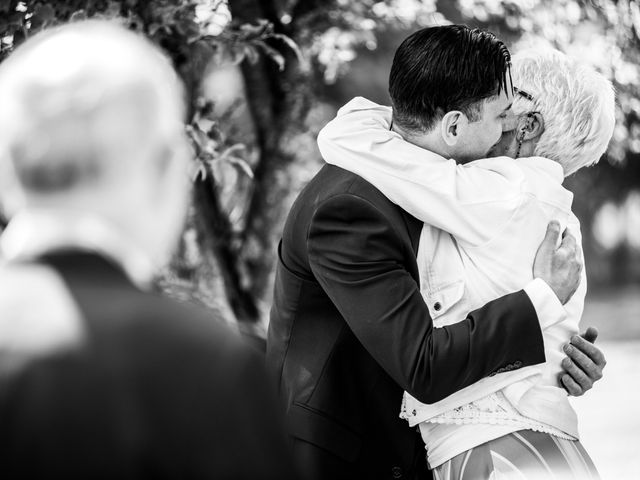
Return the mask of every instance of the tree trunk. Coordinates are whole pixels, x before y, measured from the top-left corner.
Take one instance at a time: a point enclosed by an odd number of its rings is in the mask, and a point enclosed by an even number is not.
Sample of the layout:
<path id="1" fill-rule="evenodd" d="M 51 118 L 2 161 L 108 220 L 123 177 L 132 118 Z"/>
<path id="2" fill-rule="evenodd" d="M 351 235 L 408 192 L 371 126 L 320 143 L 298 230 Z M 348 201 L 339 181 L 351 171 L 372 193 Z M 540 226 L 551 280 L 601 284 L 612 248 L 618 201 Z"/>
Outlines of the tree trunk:
<path id="1" fill-rule="evenodd" d="M 254 171 L 254 187 L 247 213 L 242 249 L 243 261 L 251 281 L 251 294 L 259 301 L 269 296 L 276 255 L 276 246 L 286 214 L 284 203 L 291 189 L 291 166 L 296 160 L 296 156 L 287 151 L 285 141 L 300 130 L 311 104 L 310 77 L 301 70 L 294 52 L 280 41 L 272 45 L 285 56 L 285 69 L 281 72 L 274 61 L 263 56 L 254 65 L 245 61 L 242 67 L 248 106 L 253 118 L 260 155 L 259 161 Z M 262 18 L 272 22 L 277 33 L 291 34 L 280 21 L 276 3 L 272 0 L 230 0 L 232 16 L 242 22 L 249 22 Z"/>

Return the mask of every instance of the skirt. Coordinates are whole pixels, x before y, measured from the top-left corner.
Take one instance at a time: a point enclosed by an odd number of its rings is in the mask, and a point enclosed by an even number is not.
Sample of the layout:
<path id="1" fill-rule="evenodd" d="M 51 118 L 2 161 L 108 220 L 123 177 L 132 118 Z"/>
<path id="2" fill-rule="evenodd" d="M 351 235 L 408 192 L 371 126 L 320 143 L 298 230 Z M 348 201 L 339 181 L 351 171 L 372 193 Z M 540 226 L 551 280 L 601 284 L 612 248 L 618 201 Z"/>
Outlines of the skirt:
<path id="1" fill-rule="evenodd" d="M 527 480 L 551 479 L 558 480 L 583 480 L 600 479 L 599 475 L 590 457 L 579 442 L 559 438 L 549 434 L 527 430 L 523 430 L 509 434 L 473 448 L 456 456 L 433 470 L 434 480 L 496 480 L 500 479 Z"/>

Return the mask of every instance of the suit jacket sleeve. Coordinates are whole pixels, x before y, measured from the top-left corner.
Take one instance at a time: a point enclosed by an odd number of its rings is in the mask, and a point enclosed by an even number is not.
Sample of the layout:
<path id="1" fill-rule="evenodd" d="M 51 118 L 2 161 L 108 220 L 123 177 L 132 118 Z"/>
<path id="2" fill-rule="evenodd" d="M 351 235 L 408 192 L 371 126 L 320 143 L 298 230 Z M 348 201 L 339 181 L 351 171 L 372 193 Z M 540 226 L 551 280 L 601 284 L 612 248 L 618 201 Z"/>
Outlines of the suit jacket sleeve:
<path id="1" fill-rule="evenodd" d="M 408 252 L 391 222 L 373 205 L 363 198 L 349 194 L 341 194 L 324 201 L 316 210 L 310 226 L 307 239 L 310 265 L 314 275 L 357 337 L 372 356 L 401 387 L 423 403 L 434 403 L 490 374 L 500 368 L 519 361 L 522 367 L 545 362 L 543 339 L 534 308 L 526 294 L 521 291 L 499 298 L 472 312 L 458 323 L 442 328 L 434 328 L 428 309 L 421 296 L 417 283 L 406 268 L 407 259 L 413 252 Z"/>

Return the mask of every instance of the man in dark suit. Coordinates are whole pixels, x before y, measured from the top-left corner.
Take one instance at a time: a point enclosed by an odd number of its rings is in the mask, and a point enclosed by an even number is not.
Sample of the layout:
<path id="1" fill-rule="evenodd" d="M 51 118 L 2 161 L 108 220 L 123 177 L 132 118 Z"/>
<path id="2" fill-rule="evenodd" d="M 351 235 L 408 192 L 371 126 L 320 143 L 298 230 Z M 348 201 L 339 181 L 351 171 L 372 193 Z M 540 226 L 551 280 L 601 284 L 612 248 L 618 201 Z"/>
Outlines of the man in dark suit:
<path id="1" fill-rule="evenodd" d="M 288 429 L 296 461 L 310 479 L 363 478 L 429 478 L 421 439 L 398 417 L 403 389 L 424 403 L 433 403 L 488 375 L 544 362 L 542 325 L 562 316 L 562 305 L 574 293 L 581 268 L 573 237 L 566 235 L 557 249 L 558 227 L 552 223 L 535 261 L 533 282 L 523 290 L 492 301 L 455 324 L 434 330 L 428 308 L 420 294 L 416 254 L 422 224 L 392 203 L 363 178 L 328 164 L 306 186 L 291 209 L 278 251 L 279 257 L 267 353 L 287 414 Z M 394 108 L 394 121 L 407 128 L 409 140 L 419 144 L 429 133 L 445 127 L 456 140 L 455 158 L 483 157 L 502 133 L 501 119 L 484 116 L 483 101 L 499 101 L 508 87 L 509 54 L 504 45 L 491 35 L 455 26 L 442 27 L 449 37 L 444 41 L 436 35 L 408 38 L 397 51 L 389 81 Z M 575 342 L 589 357 L 573 356 L 577 363 L 567 367 L 567 388 L 580 395 L 601 375 L 600 352 L 582 339 Z M 461 111 L 470 120 L 463 125 Z"/>
<path id="2" fill-rule="evenodd" d="M 0 241 L 3 264 L 0 268 L 0 465 L 2 478 L 129 479 L 151 478 L 292 479 L 292 469 L 271 388 L 267 384 L 262 359 L 219 319 L 148 291 L 154 271 L 166 261 L 180 233 L 188 198 L 188 149 L 182 126 L 183 103 L 180 83 L 168 60 L 146 40 L 114 24 L 93 21 L 60 27 L 30 39 L 0 66 L 0 143 L 4 186 L 0 195 L 12 218 Z"/>

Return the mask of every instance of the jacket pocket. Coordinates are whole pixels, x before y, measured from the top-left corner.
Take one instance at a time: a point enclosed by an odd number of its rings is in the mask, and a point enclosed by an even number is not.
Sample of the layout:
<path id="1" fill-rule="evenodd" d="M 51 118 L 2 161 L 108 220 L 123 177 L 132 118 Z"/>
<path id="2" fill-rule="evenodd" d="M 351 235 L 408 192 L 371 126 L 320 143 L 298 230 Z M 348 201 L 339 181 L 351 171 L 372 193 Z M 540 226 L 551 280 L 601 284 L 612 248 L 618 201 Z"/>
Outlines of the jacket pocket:
<path id="1" fill-rule="evenodd" d="M 459 280 L 433 288 L 429 287 L 422 290 L 423 297 L 429 309 L 432 319 L 434 320 L 446 313 L 454 306 L 459 303 L 463 296 L 465 288 L 464 280 Z"/>
<path id="2" fill-rule="evenodd" d="M 315 445 L 349 462 L 353 462 L 359 457 L 362 441 L 356 433 L 336 422 L 324 413 L 303 404 L 295 402 L 290 407 L 286 417 L 287 423 L 287 429 L 290 435 Z"/>

